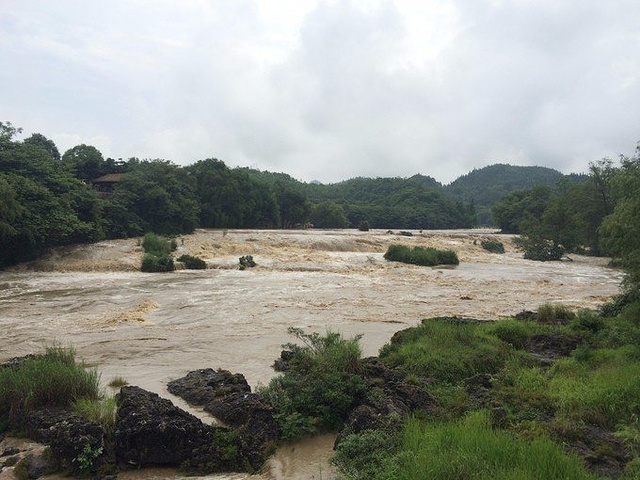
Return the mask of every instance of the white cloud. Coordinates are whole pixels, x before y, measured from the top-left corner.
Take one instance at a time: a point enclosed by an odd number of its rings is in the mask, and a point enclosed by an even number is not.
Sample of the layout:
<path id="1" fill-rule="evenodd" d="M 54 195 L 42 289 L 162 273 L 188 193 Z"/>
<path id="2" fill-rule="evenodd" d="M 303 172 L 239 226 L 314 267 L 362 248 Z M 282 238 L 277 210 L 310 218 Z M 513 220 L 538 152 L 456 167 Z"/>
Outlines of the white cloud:
<path id="1" fill-rule="evenodd" d="M 285 172 L 307 180 L 335 181 L 358 175 L 407 176 L 420 172 L 447 182 L 475 167 L 499 161 L 521 164 L 542 164 L 564 170 L 584 170 L 588 161 L 631 150 L 640 136 L 640 69 L 637 57 L 640 45 L 640 5 L 631 0 L 513 0 L 509 1 L 445 0 L 354 0 L 114 1 L 110 2 L 6 0 L 0 13 L 0 53 L 7 68 L 0 69 L 0 106 L 5 119 L 54 139 L 62 152 L 78 143 L 94 143 L 107 157 L 165 157 L 184 164 L 206 157 L 219 157 L 231 165 L 248 165 Z"/>

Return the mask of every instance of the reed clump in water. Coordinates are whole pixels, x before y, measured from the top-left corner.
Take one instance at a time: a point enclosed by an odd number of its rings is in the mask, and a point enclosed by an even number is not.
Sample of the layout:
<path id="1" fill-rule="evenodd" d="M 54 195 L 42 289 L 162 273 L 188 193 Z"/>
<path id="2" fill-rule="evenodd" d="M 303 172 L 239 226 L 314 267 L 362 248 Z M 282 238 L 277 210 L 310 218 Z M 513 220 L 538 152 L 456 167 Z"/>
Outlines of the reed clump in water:
<path id="1" fill-rule="evenodd" d="M 386 260 L 418 265 L 424 266 L 447 265 L 456 265 L 460 263 L 457 255 L 453 250 L 444 250 L 428 247 L 418 247 L 410 248 L 404 245 L 392 244 L 388 248 L 384 256 Z"/>

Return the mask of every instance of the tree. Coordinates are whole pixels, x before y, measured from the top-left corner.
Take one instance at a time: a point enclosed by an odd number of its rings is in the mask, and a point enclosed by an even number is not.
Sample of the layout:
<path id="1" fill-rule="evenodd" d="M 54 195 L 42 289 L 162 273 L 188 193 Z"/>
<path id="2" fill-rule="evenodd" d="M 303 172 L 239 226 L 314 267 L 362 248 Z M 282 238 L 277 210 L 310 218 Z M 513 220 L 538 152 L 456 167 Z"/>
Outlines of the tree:
<path id="1" fill-rule="evenodd" d="M 62 157 L 62 162 L 70 168 L 73 174 L 80 179 L 89 182 L 97 178 L 106 173 L 103 168 L 105 161 L 100 151 L 94 147 L 89 145 L 81 144 L 66 151 Z"/>
<path id="2" fill-rule="evenodd" d="M 24 144 L 30 145 L 41 148 L 50 155 L 51 158 L 56 161 L 59 161 L 61 158 L 60 154 L 54 142 L 43 135 L 39 133 L 34 133 L 23 141 Z"/>
<path id="3" fill-rule="evenodd" d="M 333 202 L 327 202 L 321 202 L 313 207 L 311 215 L 311 221 L 316 228 L 345 228 L 349 227 L 349 221 L 346 216 L 343 209 L 340 205 Z"/>

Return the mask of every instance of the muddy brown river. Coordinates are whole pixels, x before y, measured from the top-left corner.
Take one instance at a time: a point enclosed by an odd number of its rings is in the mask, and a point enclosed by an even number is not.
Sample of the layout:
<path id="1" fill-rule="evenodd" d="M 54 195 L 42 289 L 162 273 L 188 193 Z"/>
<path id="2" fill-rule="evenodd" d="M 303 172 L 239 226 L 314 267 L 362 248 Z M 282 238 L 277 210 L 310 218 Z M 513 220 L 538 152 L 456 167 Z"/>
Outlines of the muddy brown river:
<path id="1" fill-rule="evenodd" d="M 243 373 L 251 385 L 266 384 L 275 373 L 270 367 L 284 343 L 293 340 L 287 336 L 287 327 L 299 327 L 309 332 L 337 331 L 349 336 L 364 334 L 361 343 L 365 355 L 374 355 L 395 332 L 432 316 L 455 315 L 489 320 L 513 314 L 549 302 L 561 302 L 575 309 L 596 307 L 618 292 L 622 272 L 608 267 L 606 259 L 570 255 L 572 261 L 539 263 L 525 260 L 513 247 L 511 238 L 482 230 L 413 232 L 412 238 L 379 231 L 236 231 L 202 230 L 178 239 L 178 256 L 185 252 L 206 259 L 209 270 L 151 274 L 138 272 L 142 253 L 138 238 L 58 249 L 39 261 L 0 273 L 0 323 L 4 340 L 0 343 L 0 361 L 40 350 L 49 343 L 73 345 L 82 359 L 98 368 L 105 386 L 115 375 L 170 399 L 183 408 L 189 407 L 166 391 L 166 383 L 194 369 L 212 367 Z M 334 437 L 328 435 L 280 449 L 260 479 L 331 479 L 333 474 L 327 463 Z M 383 254 L 390 243 L 450 248 L 457 252 L 462 263 L 454 268 L 412 266 L 384 261 Z M 144 479 L 178 478 L 178 474 L 164 470 L 147 470 L 121 474 L 119 478 Z M 491 254 L 480 248 L 480 239 L 498 238 L 505 243 L 506 254 Z M 253 255 L 258 267 L 238 271 L 238 256 Z M 205 478 L 240 479 L 247 475 L 214 475 Z M 213 420 L 204 413 L 190 410 L 206 421 Z"/>

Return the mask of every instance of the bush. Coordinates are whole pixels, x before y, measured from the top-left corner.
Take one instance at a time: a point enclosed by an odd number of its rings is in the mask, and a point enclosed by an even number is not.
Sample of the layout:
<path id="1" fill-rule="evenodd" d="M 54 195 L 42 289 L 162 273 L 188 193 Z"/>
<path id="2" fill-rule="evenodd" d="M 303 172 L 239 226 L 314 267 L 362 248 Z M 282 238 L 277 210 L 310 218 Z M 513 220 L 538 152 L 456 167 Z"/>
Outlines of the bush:
<path id="1" fill-rule="evenodd" d="M 101 424 L 109 437 L 113 437 L 115 433 L 116 419 L 116 401 L 114 396 L 100 399 L 91 399 L 85 398 L 77 400 L 73 405 L 75 413 L 91 421 Z"/>
<path id="2" fill-rule="evenodd" d="M 77 364 L 75 360 L 75 353 L 73 349 L 53 346 L 47 348 L 44 354 L 28 357 L 12 365 L 0 369 L 0 423 L 11 428 L 16 428 L 24 413 L 41 407 L 64 406 L 69 406 L 74 402 L 84 399 L 97 399 L 99 395 L 99 379 L 96 370 L 86 370 L 82 364 Z"/>
<path id="3" fill-rule="evenodd" d="M 300 329 L 290 328 L 289 333 L 295 335 L 304 345 L 289 344 L 282 346 L 293 352 L 290 362 L 290 370 L 283 375 L 276 377 L 266 386 L 258 389 L 258 393 L 274 407 L 276 419 L 283 433 L 283 438 L 290 441 L 326 430 L 334 430 L 340 427 L 351 409 L 365 394 L 366 384 L 363 378 L 359 375 L 361 350 L 358 344 L 359 336 L 352 339 L 345 339 L 338 333 L 330 332 L 323 336 L 316 333 L 306 334 Z"/>
<path id="4" fill-rule="evenodd" d="M 565 323 L 575 318 L 576 316 L 574 312 L 564 305 L 560 304 L 543 304 L 538 307 L 537 314 L 538 321 L 542 323 L 551 323 L 556 322 Z"/>
<path id="5" fill-rule="evenodd" d="M 520 250 L 524 252 L 524 258 L 529 260 L 540 261 L 551 261 L 560 260 L 564 254 L 564 250 L 561 246 L 550 240 L 534 236 L 523 236 L 515 239 L 515 244 Z"/>
<path id="6" fill-rule="evenodd" d="M 384 255 L 384 258 L 390 261 L 396 261 L 411 264 L 426 266 L 431 266 L 447 264 L 451 265 L 455 265 L 459 264 L 459 260 L 457 254 L 450 250 L 443 250 L 427 247 L 418 247 L 410 248 L 403 245 L 393 244 L 388 247 L 387 251 Z"/>
<path id="7" fill-rule="evenodd" d="M 146 253 L 143 258 L 142 263 L 141 270 L 144 272 L 166 272 L 175 270 L 175 266 L 171 255 L 156 256 L 150 253 Z"/>
<path id="8" fill-rule="evenodd" d="M 185 254 L 176 260 L 184 263 L 187 269 L 206 269 L 207 267 L 206 262 L 200 258 Z"/>
<path id="9" fill-rule="evenodd" d="M 497 253 L 501 254 L 505 253 L 504 246 L 502 242 L 495 240 L 481 240 L 481 247 L 486 250 L 492 253 Z"/>
<path id="10" fill-rule="evenodd" d="M 142 242 L 142 246 L 146 254 L 147 253 L 158 257 L 172 254 L 170 253 L 177 248 L 177 244 L 174 239 L 171 241 L 161 236 L 154 233 L 146 233 Z M 175 248 L 172 247 L 175 243 Z"/>
<path id="11" fill-rule="evenodd" d="M 256 266 L 257 265 L 251 255 L 247 255 L 249 256 L 243 256 L 239 258 L 239 268 L 240 270 L 244 270 L 247 268 L 252 268 Z"/>
<path id="12" fill-rule="evenodd" d="M 369 231 L 370 227 L 369 222 L 365 221 L 361 221 L 359 224 L 358 229 L 360 231 Z"/>

